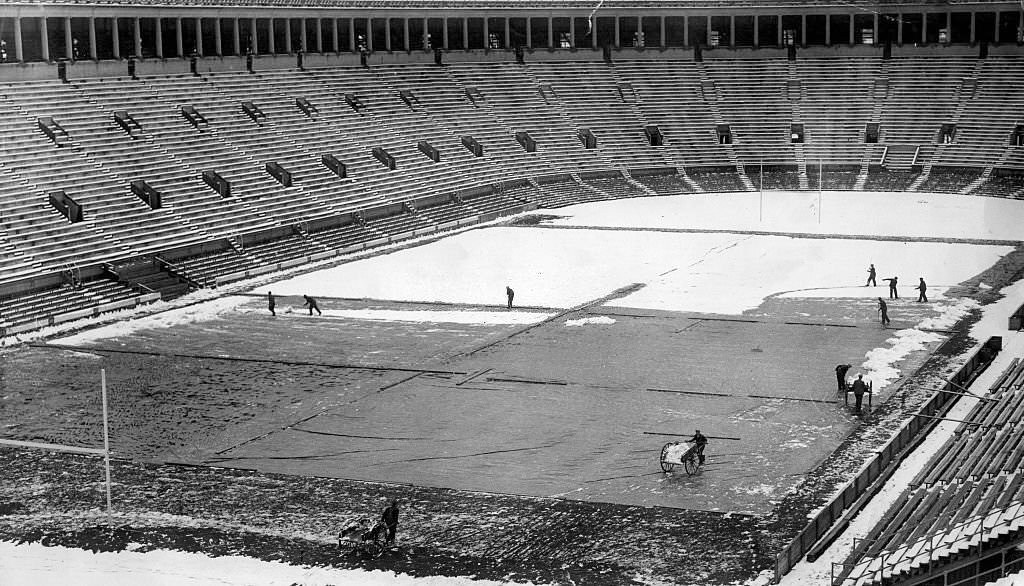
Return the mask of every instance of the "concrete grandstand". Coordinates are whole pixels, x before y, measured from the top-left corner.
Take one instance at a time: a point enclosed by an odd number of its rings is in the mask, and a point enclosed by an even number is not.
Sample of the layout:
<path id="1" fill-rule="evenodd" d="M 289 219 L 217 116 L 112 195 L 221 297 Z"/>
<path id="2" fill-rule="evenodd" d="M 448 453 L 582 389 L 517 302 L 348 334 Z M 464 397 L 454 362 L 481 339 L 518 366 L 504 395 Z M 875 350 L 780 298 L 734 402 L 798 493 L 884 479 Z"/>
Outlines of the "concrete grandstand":
<path id="1" fill-rule="evenodd" d="M 1024 201 L 1024 9 L 1020 3 L 993 0 L 968 2 L 577 2 L 272 0 L 92 2 L 8 2 L 0 12 L 0 130 L 0 338 L 16 346 L 20 336 L 48 336 L 53 326 L 88 327 L 97 315 L 178 299 L 209 299 L 235 283 L 328 265 L 437 238 L 508 216 L 597 202 L 725 193 L 897 193 Z M 1022 367 L 1016 361 L 984 389 L 971 387 L 1001 351 L 1001 339 L 971 339 L 966 321 L 932 348 L 953 380 L 936 382 L 932 371 L 904 381 L 917 393 L 884 407 L 896 439 L 877 443 L 878 456 L 838 483 L 818 485 L 813 505 L 794 506 L 768 551 L 756 550 L 740 572 L 768 571 L 779 581 L 801 560 L 819 558 L 907 457 L 959 405 L 959 425 L 860 544 L 835 566 L 834 584 L 982 584 L 1021 569 L 1024 434 L 1020 424 Z M 988 303 L 995 301 L 981 284 L 1010 285 L 1021 277 L 1020 238 L 924 235 L 905 240 L 1017 247 L 979 277 L 948 285 Z M 367 309 L 347 298 L 331 309 Z M 939 386 L 926 396 L 919 388 L 925 379 Z M 982 396 L 969 410 L 960 398 Z M 581 519 L 571 503 L 566 519 Z"/>

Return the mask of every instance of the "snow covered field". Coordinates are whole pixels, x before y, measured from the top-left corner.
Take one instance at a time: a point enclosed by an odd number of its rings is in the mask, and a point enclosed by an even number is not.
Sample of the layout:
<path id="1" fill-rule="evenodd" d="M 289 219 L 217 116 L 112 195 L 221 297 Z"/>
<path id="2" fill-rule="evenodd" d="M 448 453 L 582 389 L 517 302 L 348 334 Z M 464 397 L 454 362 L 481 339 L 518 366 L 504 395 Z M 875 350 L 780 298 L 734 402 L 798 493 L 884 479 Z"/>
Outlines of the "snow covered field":
<path id="1" fill-rule="evenodd" d="M 267 562 L 238 556 L 214 557 L 194 553 L 171 551 L 155 551 L 144 553 L 131 551 L 94 553 L 78 549 L 59 547 L 47 547 L 37 543 L 17 545 L 0 541 L 0 582 L 6 586 L 72 584 L 76 586 L 136 586 L 144 583 L 150 586 L 216 586 L 237 585 L 289 586 L 298 584 L 304 586 L 497 586 L 508 583 L 466 578 L 418 577 L 378 570 L 374 571 L 350 570 L 295 566 L 278 562 Z"/>
<path id="2" fill-rule="evenodd" d="M 255 290 L 260 293 L 441 302 L 461 304 L 504 305 L 504 286 L 515 288 L 517 305 L 567 309 L 636 282 L 646 286 L 609 306 L 739 315 L 773 296 L 847 298 L 884 297 L 885 288 L 863 288 L 868 262 L 877 265 L 879 279 L 899 274 L 905 298 L 921 276 L 929 282 L 931 299 L 949 309 L 950 320 L 965 308 L 942 298 L 943 289 L 978 274 L 1012 249 L 1008 246 L 839 239 L 799 239 L 777 236 L 505 227 L 474 230 L 427 246 L 415 247 L 278 282 Z M 954 195 L 825 193 L 818 208 L 818 193 L 766 193 L 762 200 L 758 194 L 728 194 L 621 200 L 560 209 L 554 225 L 794 232 L 829 234 L 1019 240 L 1024 222 L 1024 202 Z M 311 569 L 243 559 L 215 559 L 176 552 L 94 554 L 80 550 L 0 543 L 0 582 L 7 584 L 71 583 L 84 584 L 342 584 L 436 586 L 496 583 L 444 578 L 414 578 L 386 573 Z M 544 311 L 446 311 L 338 312 L 337 317 L 352 319 L 428 321 L 466 323 L 531 323 L 545 319 Z M 89 331 L 58 341 L 69 344 L 89 343 L 133 329 L 160 328 L 172 323 L 197 322 L 238 308 L 235 298 L 225 299 Z M 869 506 L 855 523 L 816 564 L 800 563 L 782 584 L 821 584 L 828 580 L 829 562 L 844 558 L 853 535 L 862 535 L 900 490 L 897 483 Z M 974 328 L 976 340 L 1003 334 L 1005 350 L 999 361 L 1024 354 L 1021 335 L 1005 332 L 1005 315 L 1020 304 L 1024 286 L 1017 284 L 1006 301 L 986 309 L 986 318 Z M 929 455 L 923 452 L 906 463 L 895 480 L 911 478 Z M 888 351 L 926 332 L 895 333 Z M 921 450 L 936 446 L 948 431 L 942 426 Z M 876 356 L 878 372 L 898 356 Z M 986 374 L 1001 372 L 1005 364 L 998 362 Z M 946 321 L 919 325 L 941 329 Z"/>
<path id="3" fill-rule="evenodd" d="M 606 201 L 568 207 L 544 212 L 567 217 L 554 223 L 568 225 L 720 230 L 761 231 L 818 234 L 1019 240 L 1024 209 L 1022 202 L 1014 200 L 945 194 L 846 192 L 824 192 L 821 197 L 821 211 L 819 223 L 818 192 L 765 192 L 762 199 L 757 193 L 708 194 Z"/>

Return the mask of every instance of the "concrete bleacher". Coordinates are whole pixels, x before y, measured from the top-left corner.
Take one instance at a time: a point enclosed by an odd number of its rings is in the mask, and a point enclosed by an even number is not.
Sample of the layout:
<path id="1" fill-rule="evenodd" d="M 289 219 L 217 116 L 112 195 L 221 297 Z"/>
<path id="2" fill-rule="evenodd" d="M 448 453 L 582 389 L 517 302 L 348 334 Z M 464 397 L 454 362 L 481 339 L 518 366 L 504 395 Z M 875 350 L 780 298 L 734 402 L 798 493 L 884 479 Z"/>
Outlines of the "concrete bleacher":
<path id="1" fill-rule="evenodd" d="M 764 189 L 818 189 L 818 163 L 824 164 L 821 189 L 923 190 L 1022 198 L 1024 186 L 1013 170 L 1024 169 L 1024 148 L 1008 145 L 1024 98 L 1004 89 L 1024 75 L 1024 59 L 1003 54 L 984 60 L 953 54 L 939 57 L 831 57 L 742 59 L 714 57 L 703 62 L 651 59 L 603 61 L 453 62 L 443 67 L 423 63 L 152 76 L 1 83 L 0 207 L 0 284 L 51 275 L 66 268 L 189 249 L 173 256 L 201 281 L 358 246 L 363 247 L 536 206 L 553 207 L 625 197 L 759 189 L 764 178 Z M 48 193 L 61 190 L 85 207 L 84 221 L 72 224 L 49 204 Z M 211 243 L 269 233 L 277 239 L 235 250 L 210 253 Z M 130 191 L 131 182 L 141 180 L 161 194 L 162 208 L 152 209 Z M 36 126 L 40 117 L 51 117 L 68 132 L 57 145 Z M 232 183 L 230 197 L 216 193 L 201 177 L 211 169 Z M 266 165 L 276 163 L 292 175 L 290 188 L 271 176 Z M 193 107 L 207 119 L 198 129 L 182 116 L 182 107 Z M 372 153 L 379 146 L 395 157 L 397 168 L 389 171 Z M 865 123 L 879 122 L 879 144 L 864 144 Z M 939 127 L 950 122 L 958 126 L 954 142 L 939 141 Z M 515 138 L 522 131 L 537 141 L 537 152 L 527 152 Z M 138 124 L 127 131 L 114 121 L 115 112 L 127 113 Z M 346 167 L 340 178 L 321 159 L 330 154 Z M 791 143 L 790 123 L 803 124 L 804 143 Z M 657 127 L 665 143 L 652 147 L 644 128 Z M 441 160 L 433 161 L 418 147 L 421 141 L 438 150 Z M 729 125 L 732 144 L 719 142 L 718 126 Z M 264 114 L 253 120 L 242 108 L 249 101 Z M 597 148 L 586 149 L 580 134 L 593 133 Z M 483 148 L 478 157 L 465 144 L 470 137 Z M 299 236 L 280 238 L 290 227 L 299 227 Z"/>
<path id="2" fill-rule="evenodd" d="M 72 285 L 62 285 L 0 298 L 0 336 L 12 335 L 46 326 L 97 315 L 104 312 L 131 307 L 161 299 L 159 294 L 138 292 L 121 283 L 107 279 L 95 279 Z"/>
<path id="3" fill-rule="evenodd" d="M 792 120 L 791 104 L 787 98 L 787 83 L 788 75 L 787 62 L 780 60 L 706 60 L 704 66 L 708 78 L 714 82 L 719 108 L 724 119 L 730 126 L 733 138 L 733 146 L 741 163 L 751 166 L 762 164 L 774 164 L 797 165 L 797 156 L 789 138 Z"/>
<path id="4" fill-rule="evenodd" d="M 912 575 L 929 564 L 945 560 L 988 542 L 998 540 L 1024 527 L 1024 361 L 1015 358 L 977 403 L 940 450 L 935 453 L 856 551 L 853 569 L 843 584 L 863 585 L 881 584 L 900 575 Z"/>
<path id="5" fill-rule="evenodd" d="M 719 144 L 715 133 L 718 122 L 702 96 L 700 74 L 695 63 L 678 61 L 620 61 L 611 66 L 618 79 L 631 85 L 636 95 L 637 108 L 643 117 L 642 122 L 648 125 L 657 126 L 664 136 L 663 158 L 670 157 L 674 166 L 698 167 L 703 166 L 726 166 L 735 164 L 729 146 Z M 686 103 L 691 107 L 680 107 Z"/>

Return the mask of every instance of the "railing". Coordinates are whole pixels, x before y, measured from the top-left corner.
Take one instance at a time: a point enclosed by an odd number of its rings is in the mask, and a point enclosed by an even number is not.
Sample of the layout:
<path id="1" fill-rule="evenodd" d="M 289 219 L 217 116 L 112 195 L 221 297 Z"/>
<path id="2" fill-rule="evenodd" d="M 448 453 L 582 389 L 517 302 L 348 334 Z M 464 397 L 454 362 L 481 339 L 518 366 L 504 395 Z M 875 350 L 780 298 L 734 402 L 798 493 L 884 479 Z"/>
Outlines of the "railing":
<path id="1" fill-rule="evenodd" d="M 909 544 L 890 551 L 883 551 L 878 555 L 866 561 L 861 561 L 856 564 L 842 564 L 844 568 L 853 566 L 853 571 L 847 576 L 833 576 L 832 586 L 854 586 L 859 583 L 870 582 L 879 582 L 884 579 L 938 560 L 947 555 L 959 552 L 999 536 L 999 529 L 1006 528 L 1006 532 L 1018 530 L 1024 523 L 1024 503 L 1016 501 L 1005 508 L 985 514 L 952 526 L 938 533 L 923 537 Z M 856 568 L 863 568 L 859 573 Z"/>
<path id="2" fill-rule="evenodd" d="M 829 533 L 833 525 L 844 516 L 846 509 L 853 507 L 851 514 L 857 511 L 867 501 L 862 498 L 870 496 L 869 489 L 875 481 L 891 472 L 899 462 L 904 449 L 914 444 L 921 432 L 929 430 L 937 423 L 935 416 L 953 403 L 957 396 L 955 387 L 964 387 L 987 367 L 1001 348 L 1002 341 L 1001 337 L 991 337 L 950 380 L 942 390 L 952 392 L 937 392 L 907 421 L 896 435 L 877 454 L 805 527 L 776 557 L 774 583 L 778 582 L 803 556 L 811 551 L 816 542 Z"/>
<path id="3" fill-rule="evenodd" d="M 153 256 L 154 260 L 161 269 L 175 277 L 184 280 L 190 287 L 198 289 L 205 288 L 209 288 L 213 287 L 215 283 L 213 279 L 209 278 L 202 282 L 191 277 L 179 266 L 172 263 L 158 256 Z"/>

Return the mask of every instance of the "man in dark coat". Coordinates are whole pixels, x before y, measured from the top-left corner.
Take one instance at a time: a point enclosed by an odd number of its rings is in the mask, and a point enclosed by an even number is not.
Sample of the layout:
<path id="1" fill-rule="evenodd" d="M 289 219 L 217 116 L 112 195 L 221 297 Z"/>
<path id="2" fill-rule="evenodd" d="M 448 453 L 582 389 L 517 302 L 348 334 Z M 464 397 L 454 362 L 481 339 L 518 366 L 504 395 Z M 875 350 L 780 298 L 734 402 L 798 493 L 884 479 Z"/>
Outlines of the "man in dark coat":
<path id="1" fill-rule="evenodd" d="M 887 314 L 887 304 L 879 296 L 878 300 L 879 306 L 877 310 L 881 317 L 881 322 L 884 328 L 886 326 L 891 322 Z"/>
<path id="2" fill-rule="evenodd" d="M 868 271 L 869 275 L 865 286 L 877 286 L 876 279 L 876 271 L 874 265 L 870 264 Z"/>
<path id="3" fill-rule="evenodd" d="M 508 286 L 506 286 L 507 304 L 508 309 L 513 309 L 513 299 L 515 294 L 513 290 Z"/>
<path id="4" fill-rule="evenodd" d="M 867 386 L 862 379 L 862 375 L 860 373 L 852 386 L 852 390 L 855 396 L 856 405 L 855 406 L 857 414 L 861 412 L 862 401 L 864 393 L 867 392 Z"/>
<path id="5" fill-rule="evenodd" d="M 272 315 L 276 316 L 275 309 L 276 303 L 275 298 L 272 293 L 268 291 L 268 309 Z"/>
<path id="6" fill-rule="evenodd" d="M 837 380 L 837 389 L 840 394 L 846 392 L 846 373 L 852 366 L 848 364 L 840 364 L 835 367 L 835 369 Z"/>
<path id="7" fill-rule="evenodd" d="M 314 309 L 318 315 L 323 315 L 317 304 L 316 300 L 306 295 L 302 295 L 305 300 L 305 306 L 309 308 L 309 315 L 312 316 Z"/>
<path id="8" fill-rule="evenodd" d="M 707 437 L 703 435 L 698 428 L 693 436 L 692 440 L 696 446 L 696 451 L 700 465 L 705 462 L 705 457 L 703 453 L 708 441 Z"/>
<path id="9" fill-rule="evenodd" d="M 398 500 L 393 500 L 390 505 L 383 512 L 381 520 L 387 530 L 386 542 L 392 545 L 395 541 L 399 517 L 399 513 Z"/>
<path id="10" fill-rule="evenodd" d="M 889 282 L 889 294 L 891 299 L 899 299 L 897 289 L 898 276 L 895 276 L 891 278 L 882 279 Z"/>
<path id="11" fill-rule="evenodd" d="M 918 302 L 928 302 L 927 295 L 926 297 L 927 286 L 923 278 L 920 278 L 919 284 L 917 288 L 920 292 L 919 295 Z"/>

